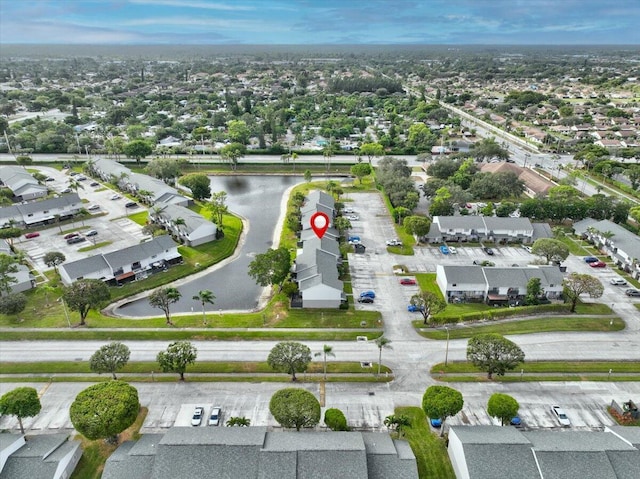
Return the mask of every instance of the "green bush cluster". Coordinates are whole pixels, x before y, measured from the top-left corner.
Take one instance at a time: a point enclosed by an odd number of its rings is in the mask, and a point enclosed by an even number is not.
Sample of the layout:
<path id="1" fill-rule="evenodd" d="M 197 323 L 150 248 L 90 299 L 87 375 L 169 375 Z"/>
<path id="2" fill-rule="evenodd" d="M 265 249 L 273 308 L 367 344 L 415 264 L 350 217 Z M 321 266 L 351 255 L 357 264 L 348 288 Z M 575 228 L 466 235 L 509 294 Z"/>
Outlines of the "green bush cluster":
<path id="1" fill-rule="evenodd" d="M 432 321 L 440 324 L 454 322 L 489 320 L 503 319 L 508 317 L 525 315 L 530 314 L 559 313 L 569 313 L 570 309 L 570 304 L 549 304 L 547 305 L 528 306 L 509 308 L 497 308 L 493 310 L 465 313 L 456 316 L 438 315 L 433 318 Z"/>
<path id="2" fill-rule="evenodd" d="M 330 408 L 325 411 L 324 421 L 328 428 L 334 431 L 349 431 L 350 429 L 347 423 L 346 417 L 340 409 L 334 408 Z"/>

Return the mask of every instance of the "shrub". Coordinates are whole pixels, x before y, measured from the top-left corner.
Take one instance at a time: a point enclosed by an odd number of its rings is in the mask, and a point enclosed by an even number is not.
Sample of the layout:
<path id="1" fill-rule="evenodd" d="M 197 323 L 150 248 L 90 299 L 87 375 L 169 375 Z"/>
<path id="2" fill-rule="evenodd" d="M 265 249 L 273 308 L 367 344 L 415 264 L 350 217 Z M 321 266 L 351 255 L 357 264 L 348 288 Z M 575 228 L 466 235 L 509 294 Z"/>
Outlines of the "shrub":
<path id="1" fill-rule="evenodd" d="M 330 408 L 325 411 L 324 421 L 328 428 L 334 431 L 350 431 L 346 418 L 341 410 L 336 408 Z"/>

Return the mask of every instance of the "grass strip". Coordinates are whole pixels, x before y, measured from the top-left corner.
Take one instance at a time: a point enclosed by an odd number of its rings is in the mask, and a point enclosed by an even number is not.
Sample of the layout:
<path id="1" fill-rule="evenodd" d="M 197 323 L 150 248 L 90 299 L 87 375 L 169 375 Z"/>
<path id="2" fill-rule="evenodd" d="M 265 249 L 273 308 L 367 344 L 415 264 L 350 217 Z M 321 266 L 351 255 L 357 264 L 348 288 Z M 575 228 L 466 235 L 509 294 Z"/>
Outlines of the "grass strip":
<path id="1" fill-rule="evenodd" d="M 0 371 L 5 374 L 92 374 L 88 361 L 58 361 L 54 362 L 0 362 Z M 188 367 L 188 373 L 193 374 L 203 373 L 216 374 L 268 374 L 273 373 L 273 369 L 265 362 L 226 362 L 200 361 Z M 363 368 L 359 362 L 327 362 L 327 374 L 372 374 L 377 371 L 377 367 L 373 368 Z M 131 374 L 150 374 L 154 372 L 159 373 L 159 366 L 157 362 L 129 362 L 118 374 L 122 373 Z M 323 374 L 323 362 L 311 362 L 306 373 L 310 374 Z M 391 369 L 383 365 L 381 369 L 381 373 L 391 373 Z"/>
<path id="2" fill-rule="evenodd" d="M 171 330 L 125 330 L 121 331 L 113 330 L 106 331 L 73 329 L 56 331 L 23 331 L 17 329 L 13 331 L 3 331 L 2 335 L 4 341 L 35 340 L 103 340 L 107 341 L 122 340 L 229 340 L 237 341 L 242 340 L 306 340 L 329 341 L 355 341 L 358 336 L 365 336 L 370 340 L 374 340 L 381 336 L 384 332 L 360 332 L 320 331 L 316 332 L 302 331 L 283 331 L 271 330 L 242 332 L 238 331 L 219 331 L 215 330 L 207 331 Z"/>
<path id="3" fill-rule="evenodd" d="M 404 437 L 409 443 L 416 458 L 418 470 L 418 477 L 423 478 L 455 479 L 455 475 L 448 455 L 445 440 L 433 432 L 428 424 L 424 411 L 418 407 L 397 407 L 394 412 L 396 416 L 405 416 L 409 418 L 411 425 L 404 429 Z"/>
<path id="4" fill-rule="evenodd" d="M 636 382 L 640 381 L 640 376 L 620 375 L 591 375 L 587 374 L 575 375 L 529 375 L 525 374 L 521 377 L 520 375 L 506 376 L 494 376 L 492 380 L 487 379 L 486 374 L 480 375 L 467 376 L 463 375 L 458 376 L 454 375 L 436 376 L 435 379 L 444 382 L 478 382 L 501 383 L 528 382 L 578 382 L 582 381 L 605 382 Z"/>
<path id="5" fill-rule="evenodd" d="M 449 339 L 458 339 L 469 338 L 478 334 L 491 333 L 498 333 L 503 335 L 516 334 L 532 334 L 546 332 L 566 332 L 570 331 L 593 332 L 604 332 L 619 331 L 625 329 L 625 322 L 619 317 L 598 318 L 574 316 L 570 317 L 550 317 L 494 323 L 495 324 L 477 323 L 460 327 L 449 327 Z M 424 327 L 422 319 L 413 322 L 420 335 L 426 338 L 437 340 L 447 340 L 447 330 L 419 330 Z"/>
<path id="6" fill-rule="evenodd" d="M 574 374 L 590 373 L 607 374 L 611 370 L 617 374 L 623 373 L 634 374 L 640 379 L 640 361 L 528 361 L 514 368 L 516 372 L 521 369 L 524 369 L 525 373 L 551 373 Z M 455 374 L 462 373 L 487 374 L 475 367 L 472 363 L 464 361 L 454 361 L 448 363 L 446 366 L 442 363 L 435 364 L 431 369 L 431 374 Z"/>

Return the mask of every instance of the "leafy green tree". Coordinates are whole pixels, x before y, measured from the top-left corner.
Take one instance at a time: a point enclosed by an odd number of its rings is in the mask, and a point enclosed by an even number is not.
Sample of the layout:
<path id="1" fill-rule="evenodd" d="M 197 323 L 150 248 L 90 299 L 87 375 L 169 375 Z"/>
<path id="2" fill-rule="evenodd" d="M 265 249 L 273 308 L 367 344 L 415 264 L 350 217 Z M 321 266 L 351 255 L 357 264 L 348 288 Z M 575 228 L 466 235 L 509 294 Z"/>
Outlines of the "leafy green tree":
<path id="1" fill-rule="evenodd" d="M 227 427 L 246 427 L 250 426 L 251 420 L 245 417 L 230 417 L 225 423 Z"/>
<path id="2" fill-rule="evenodd" d="M 4 239 L 8 240 L 10 246 L 13 246 L 14 239 L 19 238 L 22 234 L 22 230 L 18 228 L 14 227 L 10 227 L 8 228 L 4 228 L 0 229 L 0 239 Z"/>
<path id="3" fill-rule="evenodd" d="M 181 293 L 176 288 L 170 287 L 163 287 L 158 289 L 157 289 L 150 294 L 148 301 L 151 306 L 160 309 L 164 312 L 166 319 L 166 324 L 171 325 L 173 324 L 171 320 L 170 309 L 171 304 L 178 302 L 181 297 Z"/>
<path id="4" fill-rule="evenodd" d="M 25 308 L 27 303 L 27 299 L 25 295 L 21 293 L 11 293 L 4 295 L 0 296 L 0 314 L 14 315 L 22 312 Z"/>
<path id="5" fill-rule="evenodd" d="M 500 393 L 493 393 L 488 401 L 487 407 L 487 411 L 490 416 L 501 420 L 501 425 L 503 426 L 510 423 L 511 419 L 518 415 L 519 405 L 516 399 L 509 395 Z"/>
<path id="6" fill-rule="evenodd" d="M 429 209 L 430 216 L 448 216 L 453 214 L 453 202 L 451 199 L 451 193 L 447 187 L 442 187 L 437 190 Z"/>
<path id="7" fill-rule="evenodd" d="M 202 307 L 203 318 L 203 322 L 206 322 L 205 309 L 206 304 L 211 304 L 211 305 L 215 304 L 215 300 L 216 298 L 212 291 L 208 290 L 200 290 L 197 295 L 193 295 L 192 299 L 201 303 Z"/>
<path id="8" fill-rule="evenodd" d="M 14 274 L 18 272 L 18 265 L 15 257 L 0 252 L 0 295 L 11 293 L 11 285 L 18 282 Z"/>
<path id="9" fill-rule="evenodd" d="M 352 165 L 350 169 L 352 175 L 356 176 L 362 185 L 362 178 L 372 173 L 372 168 L 370 164 L 366 163 L 357 163 Z"/>
<path id="10" fill-rule="evenodd" d="M 422 401 L 422 407 L 428 417 L 433 418 L 441 419 L 442 424 L 441 437 L 444 433 L 444 424 L 447 418 L 455 415 L 462 410 L 464 403 L 462 394 L 458 391 L 452 388 L 445 386 L 431 386 L 424 393 Z"/>
<path id="11" fill-rule="evenodd" d="M 418 152 L 430 151 L 437 141 L 437 136 L 423 123 L 414 123 L 409 127 L 408 132 L 407 144 Z"/>
<path id="12" fill-rule="evenodd" d="M 157 360 L 163 372 L 169 372 L 178 373 L 181 381 L 184 381 L 184 376 L 187 366 L 194 364 L 197 358 L 197 349 L 188 341 L 175 341 L 170 344 L 165 351 L 158 352 Z"/>
<path id="13" fill-rule="evenodd" d="M 219 192 L 215 192 L 211 194 L 211 198 L 209 203 L 207 203 L 206 207 L 211 213 L 213 222 L 217 225 L 218 228 L 222 228 L 224 215 L 228 212 L 228 207 L 226 204 L 227 194 L 224 190 Z"/>
<path id="14" fill-rule="evenodd" d="M 163 180 L 164 181 L 171 181 L 175 178 L 180 176 L 181 172 L 181 165 L 178 160 L 169 158 L 156 158 L 148 163 L 145 169 L 148 174 L 152 176 Z"/>
<path id="15" fill-rule="evenodd" d="M 153 149 L 152 145 L 148 142 L 140 139 L 136 139 L 131 141 L 124 145 L 122 150 L 126 156 L 130 158 L 134 158 L 139 165 L 142 158 L 146 158 L 148 156 L 152 153 Z"/>
<path id="16" fill-rule="evenodd" d="M 434 315 L 444 311 L 447 305 L 445 301 L 438 295 L 430 291 L 425 290 L 413 295 L 410 299 L 410 304 L 416 306 L 423 316 L 424 321 L 423 324 L 427 324 L 432 315 Z"/>
<path id="17" fill-rule="evenodd" d="M 326 380 L 327 366 L 327 356 L 335 357 L 335 354 L 333 352 L 333 347 L 325 344 L 323 347 L 323 351 L 322 352 L 318 352 L 314 354 L 315 357 L 322 356 L 323 358 L 323 379 Z"/>
<path id="18" fill-rule="evenodd" d="M 304 178 L 307 183 L 311 182 L 312 178 L 312 174 L 310 170 L 306 169 L 304 173 Z"/>
<path id="19" fill-rule="evenodd" d="M 115 341 L 101 347 L 90 357 L 90 370 L 96 373 L 111 373 L 114 380 L 117 379 L 116 372 L 126 366 L 130 357 L 130 350 L 125 344 Z"/>
<path id="20" fill-rule="evenodd" d="M 378 347 L 379 351 L 379 358 L 377 371 L 377 375 L 379 376 L 381 371 L 381 364 L 382 350 L 385 349 L 392 349 L 392 348 L 391 344 L 390 346 L 391 340 L 383 336 L 379 336 L 375 341 L 376 347 Z"/>
<path id="21" fill-rule="evenodd" d="M 527 291 L 525 299 L 525 303 L 528 305 L 535 305 L 539 303 L 539 297 L 543 294 L 544 290 L 541 286 L 541 282 L 540 278 L 532 277 L 527 283 Z"/>
<path id="22" fill-rule="evenodd" d="M 328 428 L 334 431 L 350 431 L 346 418 L 344 414 L 340 409 L 334 408 L 330 408 L 325 411 L 324 422 Z"/>
<path id="23" fill-rule="evenodd" d="M 44 254 L 43 261 L 49 268 L 53 267 L 56 273 L 58 272 L 57 267 L 58 266 L 66 261 L 66 257 L 63 253 L 56 251 L 51 251 Z"/>
<path id="24" fill-rule="evenodd" d="M 431 219 L 421 216 L 409 216 L 403 219 L 403 226 L 408 233 L 414 235 L 419 238 L 427 235 L 430 229 L 431 225 Z"/>
<path id="25" fill-rule="evenodd" d="M 256 282 L 259 286 L 277 285 L 281 288 L 283 283 L 289 275 L 291 264 L 291 258 L 289 250 L 285 247 L 281 247 L 275 250 L 271 248 L 262 254 L 257 254 L 254 259 L 249 264 L 249 268 L 248 273 Z"/>
<path id="26" fill-rule="evenodd" d="M 195 173 L 184 176 L 179 179 L 180 184 L 190 189 L 193 195 L 193 198 L 198 201 L 207 199 L 211 194 L 210 181 L 211 181 L 207 175 L 200 173 Z"/>
<path id="27" fill-rule="evenodd" d="M 371 164 L 372 158 L 382 156 L 384 153 L 384 148 L 381 144 L 377 143 L 363 143 L 359 149 L 359 154 L 367 156 L 370 164 Z M 358 175 L 354 173 L 355 176 L 359 176 Z"/>
<path id="28" fill-rule="evenodd" d="M 296 342 L 280 342 L 273 347 L 267 359 L 269 366 L 277 371 L 289 373 L 292 377 L 292 381 L 296 381 L 296 373 L 298 373 L 306 371 L 311 360 L 311 351 L 306 345 Z"/>
<path id="29" fill-rule="evenodd" d="M 22 155 L 17 157 L 16 158 L 16 163 L 21 166 L 25 167 L 32 164 L 33 160 L 30 156 L 26 156 Z"/>
<path id="30" fill-rule="evenodd" d="M 482 161 L 494 158 L 505 160 L 509 158 L 509 152 L 497 143 L 494 138 L 486 138 L 476 143 L 471 153 L 477 161 Z"/>
<path id="31" fill-rule="evenodd" d="M 226 145 L 220 149 L 220 154 L 221 158 L 226 161 L 230 162 L 233 171 L 237 170 L 238 160 L 246 154 L 246 147 L 242 144 L 237 142 Z"/>
<path id="32" fill-rule="evenodd" d="M 411 426 L 411 422 L 410 418 L 404 415 L 390 415 L 385 418 L 383 422 L 386 427 L 393 430 L 401 437 L 403 434 L 404 428 Z"/>
<path id="33" fill-rule="evenodd" d="M 316 397 L 308 391 L 298 388 L 286 388 L 276 392 L 272 397 L 269 404 L 269 409 L 274 418 L 282 427 L 289 428 L 295 427 L 297 431 L 304 427 L 314 427 L 319 423 L 321 416 L 321 409 L 320 404 Z"/>
<path id="34" fill-rule="evenodd" d="M 23 418 L 36 416 L 41 411 L 41 404 L 36 389 L 29 387 L 19 387 L 4 394 L 0 399 L 0 415 L 5 415 L 16 416 L 18 420 L 21 434 L 25 433 L 22 421 Z"/>
<path id="35" fill-rule="evenodd" d="M 79 393 L 70 408 L 70 418 L 74 428 L 89 440 L 106 439 L 111 443 L 118 444 L 118 434 L 130 427 L 135 421 L 138 415 L 140 407 L 137 389 L 125 382 L 117 380 L 98 383 L 85 389 Z"/>
<path id="36" fill-rule="evenodd" d="M 334 226 L 341 234 L 345 231 L 352 228 L 352 225 L 350 221 L 346 217 L 340 216 L 334 220 Z M 298 218 L 298 225 L 300 220 Z"/>
<path id="37" fill-rule="evenodd" d="M 604 287 L 598 278 L 590 275 L 573 272 L 568 275 L 563 281 L 563 293 L 565 298 L 571 302 L 571 312 L 575 312 L 578 300 L 583 293 L 587 293 L 592 298 L 596 298 L 601 297 L 604 291 Z"/>
<path id="38" fill-rule="evenodd" d="M 564 261 L 569 255 L 569 249 L 562 241 L 551 238 L 540 238 L 535 241 L 532 246 L 531 253 L 536 255 L 545 257 L 548 264 L 550 261 L 559 262 Z"/>
<path id="39" fill-rule="evenodd" d="M 512 213 L 517 210 L 518 206 L 514 203 L 505 201 L 506 202 L 502 202 L 499 206 L 497 206 L 495 210 L 496 216 L 501 217 L 507 217 Z"/>
<path id="40" fill-rule="evenodd" d="M 63 293 L 63 299 L 71 310 L 79 312 L 80 316 L 80 326 L 86 325 L 86 318 L 90 309 L 97 309 L 103 304 L 107 302 L 111 297 L 109 288 L 103 281 L 95 279 L 83 279 L 74 282 L 69 286 L 64 288 Z"/>
<path id="41" fill-rule="evenodd" d="M 227 123 L 228 133 L 229 139 L 233 142 L 238 143 L 244 145 L 248 144 L 250 136 L 250 130 L 247 125 L 245 121 L 239 120 L 232 120 Z"/>
<path id="42" fill-rule="evenodd" d="M 427 170 L 429 176 L 445 180 L 451 177 L 459 170 L 460 166 L 460 162 L 447 158 L 441 158 L 430 164 Z"/>
<path id="43" fill-rule="evenodd" d="M 504 376 L 505 372 L 513 369 L 524 361 L 525 357 L 524 353 L 519 346 L 497 333 L 477 334 L 469 339 L 467 349 L 467 360 L 473 363 L 473 365 L 487 373 L 487 378 L 492 380 L 492 376 L 495 372 L 499 376 Z"/>

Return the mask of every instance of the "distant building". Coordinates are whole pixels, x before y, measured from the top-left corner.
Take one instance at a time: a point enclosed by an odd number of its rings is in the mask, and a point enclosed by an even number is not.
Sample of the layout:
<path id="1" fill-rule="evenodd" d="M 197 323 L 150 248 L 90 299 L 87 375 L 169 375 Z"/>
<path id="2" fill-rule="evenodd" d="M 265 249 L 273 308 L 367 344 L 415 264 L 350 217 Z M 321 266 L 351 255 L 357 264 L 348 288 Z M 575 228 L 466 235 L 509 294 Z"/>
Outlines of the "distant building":
<path id="1" fill-rule="evenodd" d="M 11 190 L 14 196 L 14 201 L 29 201 L 47 196 L 48 188 L 37 181 L 24 167 L 10 165 L 8 166 L 0 166 L 0 184 Z"/>
<path id="2" fill-rule="evenodd" d="M 72 217 L 83 209 L 84 205 L 76 193 L 71 193 L 43 200 L 14 205 L 0 208 L 0 227 L 6 226 L 12 221 L 19 227 L 28 227 L 54 223 L 58 217 L 62 221 Z"/>

